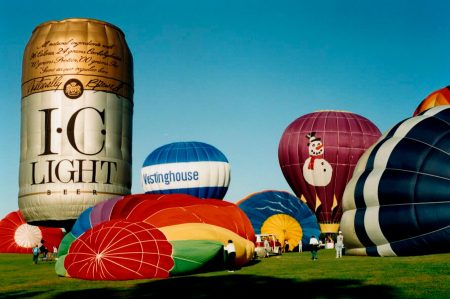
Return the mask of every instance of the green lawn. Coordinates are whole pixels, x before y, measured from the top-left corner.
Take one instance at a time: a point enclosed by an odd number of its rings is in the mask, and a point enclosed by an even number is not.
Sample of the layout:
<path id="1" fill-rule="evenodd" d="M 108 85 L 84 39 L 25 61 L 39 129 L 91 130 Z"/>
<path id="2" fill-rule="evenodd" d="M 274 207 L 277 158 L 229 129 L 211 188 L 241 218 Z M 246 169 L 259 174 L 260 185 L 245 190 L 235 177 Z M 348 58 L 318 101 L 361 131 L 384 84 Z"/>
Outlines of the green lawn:
<path id="1" fill-rule="evenodd" d="M 367 257 L 345 256 L 341 259 L 335 259 L 334 250 L 320 250 L 318 261 L 311 261 L 309 252 L 292 252 L 277 256 L 257 260 L 233 273 L 221 270 L 164 279 L 157 279 L 122 281 L 89 281 L 59 277 L 54 273 L 54 263 L 48 262 L 33 264 L 31 255 L 9 254 L 0 254 L 0 298 L 80 298 L 84 299 L 97 298 L 138 298 L 142 297 L 169 298 L 179 295 L 181 299 L 188 298 L 223 298 L 234 299 L 246 297 L 250 299 L 262 298 L 266 299 L 278 297 L 311 298 L 450 298 L 450 254 L 445 254 L 409 257 Z"/>

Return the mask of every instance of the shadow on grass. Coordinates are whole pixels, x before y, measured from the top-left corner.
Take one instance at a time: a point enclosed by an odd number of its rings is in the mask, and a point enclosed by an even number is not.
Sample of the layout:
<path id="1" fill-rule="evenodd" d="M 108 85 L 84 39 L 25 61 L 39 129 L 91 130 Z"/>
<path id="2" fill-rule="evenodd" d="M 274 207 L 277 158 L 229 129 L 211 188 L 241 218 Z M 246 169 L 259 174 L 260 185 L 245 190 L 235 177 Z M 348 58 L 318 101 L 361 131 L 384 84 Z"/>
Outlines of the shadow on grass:
<path id="1" fill-rule="evenodd" d="M 106 288 L 82 290 L 62 292 L 52 298 L 62 299 L 75 298 L 149 298 L 173 298 L 179 296 L 184 299 L 189 298 L 269 298 L 284 297 L 284 294 L 292 294 L 296 297 L 303 298 L 402 298 L 400 291 L 390 286 L 364 285 L 360 280 L 347 280 L 325 279 L 300 281 L 261 276 L 245 275 L 240 275 L 235 272 L 223 276 L 207 277 L 194 277 L 190 276 L 156 280 L 139 284 L 128 289 L 120 289 Z M 15 294 L 3 294 L 12 296 Z M 34 294 L 22 294 L 28 296 Z"/>

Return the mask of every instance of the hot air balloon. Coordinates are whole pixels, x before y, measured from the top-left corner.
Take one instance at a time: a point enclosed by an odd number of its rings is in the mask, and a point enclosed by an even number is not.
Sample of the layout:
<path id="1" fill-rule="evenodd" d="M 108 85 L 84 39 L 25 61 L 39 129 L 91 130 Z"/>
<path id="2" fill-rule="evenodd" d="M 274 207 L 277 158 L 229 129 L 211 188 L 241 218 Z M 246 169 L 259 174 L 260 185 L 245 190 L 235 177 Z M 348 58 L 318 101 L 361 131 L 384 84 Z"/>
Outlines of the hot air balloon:
<path id="1" fill-rule="evenodd" d="M 112 24 L 92 19 L 77 19 L 73 18 L 43 23 L 36 27 L 24 51 L 22 76 L 21 143 L 19 178 L 19 208 L 28 224 L 70 228 L 81 212 L 90 206 L 115 196 L 129 194 L 131 189 L 133 86 L 133 67 L 132 56 L 121 30 Z"/>
<path id="2" fill-rule="evenodd" d="M 228 189 L 230 181 L 230 166 L 228 161 L 224 154 L 215 147 L 206 143 L 193 141 L 194 142 L 177 142 L 168 144 L 160 147 L 151 152 L 144 161 L 141 173 L 141 181 L 145 193 L 168 194 L 182 193 L 192 195 L 201 198 L 206 198 L 223 199 Z"/>
<path id="3" fill-rule="evenodd" d="M 256 234 L 275 234 L 282 245 L 286 239 L 289 244 L 289 250 L 292 250 L 302 239 L 302 244 L 308 244 L 309 239 L 312 235 L 319 236 L 320 232 L 319 224 L 315 215 L 307 205 L 307 204 L 292 194 L 285 191 L 267 190 L 254 193 L 237 202 L 238 207 L 246 214 L 252 224 Z"/>
<path id="4" fill-rule="evenodd" d="M 135 194 L 116 198 L 102 202 L 82 212 L 70 232 L 62 240 L 55 269 L 58 275 L 86 279 L 94 279 L 117 280 L 174 276 L 198 271 L 212 265 L 224 265 L 224 245 L 230 238 L 234 241 L 236 249 L 236 265 L 241 266 L 246 264 L 253 258 L 255 236 L 253 228 L 245 213 L 232 203 L 213 199 L 201 199 L 187 194 Z M 124 251 L 114 249 L 104 254 L 105 244 L 111 244 L 108 248 L 123 248 L 118 240 L 123 237 L 122 230 L 129 230 L 133 234 L 141 229 L 149 231 L 140 233 L 139 238 L 140 242 L 148 242 L 150 247 L 139 250 L 127 247 Z M 113 259 L 116 263 L 114 275 L 86 274 L 79 270 L 79 263 L 84 263 L 84 269 L 101 269 L 95 265 L 103 259 Z M 146 267 L 159 269 L 148 269 L 138 274 L 120 270 L 120 268 L 135 269 L 135 264 L 138 257 L 142 259 L 141 263 Z M 99 261 L 92 259 L 85 263 L 86 251 L 101 256 Z M 128 266 L 128 259 L 120 259 L 123 254 L 128 256 L 132 252 L 139 253 L 132 258 L 132 265 Z M 156 264 L 154 260 L 147 260 L 161 256 L 162 264 Z M 141 227 L 133 226 L 133 230 L 129 229 L 130 222 Z M 112 267 L 112 263 L 104 263 L 105 267 Z M 127 240 L 129 244 L 134 244 L 134 240 Z M 119 220 L 124 222 L 110 224 Z M 89 243 L 87 247 L 83 245 Z"/>
<path id="5" fill-rule="evenodd" d="M 415 111 L 414 110 L 413 116 L 415 116 L 426 110 L 436 106 L 445 105 L 450 105 L 450 86 L 448 86 L 433 92 L 430 94 L 424 99 L 422 101 L 418 106 Z"/>
<path id="6" fill-rule="evenodd" d="M 352 178 L 346 187 L 343 198 L 343 215 L 341 221 L 341 228 L 345 238 L 346 254 L 355 255 L 386 256 L 406 256 L 450 252 L 450 166 L 450 106 L 445 105 L 432 108 L 416 116 L 403 120 L 388 131 L 362 156 L 357 165 Z"/>
<path id="7" fill-rule="evenodd" d="M 31 249 L 45 239 L 45 244 L 47 248 L 59 247 L 59 245 L 64 236 L 63 230 L 60 228 L 56 228 L 30 225 L 26 223 L 20 211 L 15 211 L 6 215 L 0 222 L 0 253 L 16 253 L 31 254 Z"/>
<path id="8" fill-rule="evenodd" d="M 322 233 L 337 233 L 342 212 L 341 201 L 345 186 L 352 176 L 354 168 L 358 160 L 364 152 L 368 148 L 381 136 L 379 129 L 368 119 L 355 113 L 340 111 L 318 111 L 301 116 L 292 122 L 285 130 L 279 142 L 278 155 L 281 170 L 290 186 L 298 197 L 306 201 L 311 210 L 315 212 Z"/>
<path id="9" fill-rule="evenodd" d="M 129 222 L 122 220 L 112 220 L 98 225 L 89 230 L 73 242 L 70 253 L 65 258 L 65 263 L 67 266 L 67 272 L 73 277 L 92 280 L 123 280 L 140 279 L 152 277 L 166 278 L 174 264 L 172 257 L 172 246 L 166 239 L 163 233 L 153 226 L 143 222 Z"/>

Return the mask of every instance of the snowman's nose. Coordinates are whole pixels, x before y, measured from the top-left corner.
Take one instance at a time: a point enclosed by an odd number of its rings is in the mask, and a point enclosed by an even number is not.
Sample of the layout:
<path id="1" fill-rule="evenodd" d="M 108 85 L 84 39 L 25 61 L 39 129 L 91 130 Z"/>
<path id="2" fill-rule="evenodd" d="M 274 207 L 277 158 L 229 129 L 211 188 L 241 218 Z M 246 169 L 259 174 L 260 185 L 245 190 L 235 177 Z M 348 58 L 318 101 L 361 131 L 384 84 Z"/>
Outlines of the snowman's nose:
<path id="1" fill-rule="evenodd" d="M 316 149 L 317 150 L 319 150 L 323 148 L 323 144 L 321 144 L 317 146 Z"/>

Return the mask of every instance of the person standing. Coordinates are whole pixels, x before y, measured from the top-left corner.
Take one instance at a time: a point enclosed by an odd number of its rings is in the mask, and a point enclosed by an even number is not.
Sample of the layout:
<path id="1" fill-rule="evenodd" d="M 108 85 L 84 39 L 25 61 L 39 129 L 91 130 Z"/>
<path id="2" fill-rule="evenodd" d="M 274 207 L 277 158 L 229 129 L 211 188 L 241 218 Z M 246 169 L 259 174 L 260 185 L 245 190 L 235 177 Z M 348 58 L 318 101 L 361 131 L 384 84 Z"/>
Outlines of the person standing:
<path id="1" fill-rule="evenodd" d="M 342 258 L 342 252 L 344 245 L 343 241 L 344 239 L 343 235 L 341 231 L 339 231 L 337 237 L 335 246 L 336 254 L 336 258 Z"/>
<path id="2" fill-rule="evenodd" d="M 264 237 L 264 242 L 265 256 L 267 259 L 270 255 L 270 251 L 271 253 L 272 249 L 270 245 L 270 243 L 267 237 L 265 239 Z"/>
<path id="3" fill-rule="evenodd" d="M 289 250 L 289 242 L 286 238 L 284 248 L 284 252 L 288 252 Z"/>
<path id="4" fill-rule="evenodd" d="M 58 250 L 58 249 L 54 244 L 53 246 L 53 254 L 52 256 L 53 260 L 57 260 Z"/>
<path id="5" fill-rule="evenodd" d="M 312 257 L 311 255 L 312 260 L 317 260 L 317 250 L 318 252 L 319 243 L 318 239 L 313 235 L 312 235 L 309 241 L 309 242 L 311 253 Z"/>
<path id="6" fill-rule="evenodd" d="M 44 239 L 42 239 L 40 244 L 41 244 L 39 248 L 39 249 L 42 254 L 42 260 L 47 260 L 48 249 L 47 248 L 44 244 L 45 243 Z"/>
<path id="7" fill-rule="evenodd" d="M 40 250 L 38 245 L 36 245 L 32 250 L 33 256 L 33 261 L 35 265 L 36 263 L 37 265 L 38 261 Z"/>
<path id="8" fill-rule="evenodd" d="M 302 252 L 302 241 L 300 238 L 298 245 L 298 251 L 301 252 Z"/>
<path id="9" fill-rule="evenodd" d="M 227 263 L 228 272 L 234 272 L 235 268 L 235 264 L 236 252 L 235 246 L 232 240 L 228 240 L 228 244 L 225 247 L 226 252 L 227 250 L 227 259 L 226 263 Z"/>

